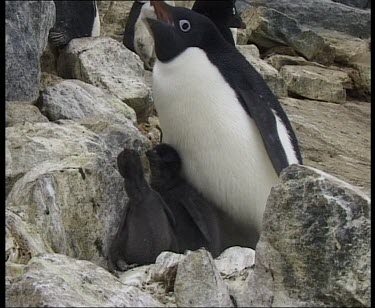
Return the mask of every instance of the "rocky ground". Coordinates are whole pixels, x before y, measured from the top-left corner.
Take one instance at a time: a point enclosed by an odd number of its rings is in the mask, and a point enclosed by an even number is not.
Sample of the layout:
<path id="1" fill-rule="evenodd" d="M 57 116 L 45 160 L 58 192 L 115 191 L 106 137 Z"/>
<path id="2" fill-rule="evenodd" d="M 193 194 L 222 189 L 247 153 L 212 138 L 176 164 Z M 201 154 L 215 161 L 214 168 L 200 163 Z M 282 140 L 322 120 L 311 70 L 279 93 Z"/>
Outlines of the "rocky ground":
<path id="1" fill-rule="evenodd" d="M 144 70 L 142 60 L 122 45 L 122 34 L 131 5 L 130 1 L 98 1 L 102 28 L 101 37 L 76 39 L 59 52 L 47 45 L 47 35 L 55 19 L 53 1 L 12 1 L 6 3 L 6 241 L 6 260 L 7 306 L 225 306 L 364 306 L 370 306 L 370 165 L 371 86 L 370 63 L 370 1 L 344 1 L 314 0 L 307 3 L 296 0 L 237 0 L 238 6 L 247 29 L 239 32 L 238 49 L 262 75 L 283 105 L 296 131 L 306 166 L 291 166 L 282 172 L 280 184 L 273 188 L 266 208 L 262 235 L 255 251 L 248 248 L 231 247 L 215 260 L 204 250 L 179 255 L 167 252 L 162 253 L 154 264 L 133 269 L 115 277 L 106 270 L 107 251 L 127 200 L 122 178 L 117 170 L 116 157 L 124 147 L 145 151 L 160 142 L 161 131 L 153 103 L 150 72 Z M 177 5 L 191 6 L 192 1 L 181 2 Z"/>

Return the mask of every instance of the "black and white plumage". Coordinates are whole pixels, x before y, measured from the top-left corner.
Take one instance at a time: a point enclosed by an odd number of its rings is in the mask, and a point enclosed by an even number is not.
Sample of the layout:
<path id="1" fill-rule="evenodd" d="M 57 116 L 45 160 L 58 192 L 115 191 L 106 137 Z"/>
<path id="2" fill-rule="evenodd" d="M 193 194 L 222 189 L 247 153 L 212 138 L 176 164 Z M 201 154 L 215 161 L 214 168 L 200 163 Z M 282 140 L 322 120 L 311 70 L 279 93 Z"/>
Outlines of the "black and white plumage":
<path id="1" fill-rule="evenodd" d="M 71 40 L 75 38 L 96 36 L 100 36 L 100 20 L 96 1 L 58 1 L 54 1 L 56 9 L 56 20 L 54 25 L 49 32 L 49 42 L 56 47 L 62 47 L 68 44 Z"/>
<path id="2" fill-rule="evenodd" d="M 216 26 L 227 41 L 235 46 L 237 35 L 236 31 L 231 31 L 239 28 L 243 29 L 247 27 L 243 22 L 237 10 L 236 5 L 236 0 L 221 0 L 217 1 L 211 0 L 196 0 L 192 8 L 192 10 L 209 18 Z"/>
<path id="3" fill-rule="evenodd" d="M 183 8 L 175 8 L 158 1 L 150 1 L 158 19 L 146 18 L 154 37 L 157 60 L 153 72 L 153 95 L 163 134 L 163 141 L 173 146 L 182 158 L 184 174 L 188 181 L 236 221 L 245 231 L 246 245 L 255 248 L 261 228 L 264 209 L 271 187 L 278 183 L 278 176 L 282 170 L 291 164 L 303 163 L 295 134 L 289 121 L 279 102 L 259 73 L 246 60 L 237 49 L 225 40 L 212 22 L 204 16 Z"/>

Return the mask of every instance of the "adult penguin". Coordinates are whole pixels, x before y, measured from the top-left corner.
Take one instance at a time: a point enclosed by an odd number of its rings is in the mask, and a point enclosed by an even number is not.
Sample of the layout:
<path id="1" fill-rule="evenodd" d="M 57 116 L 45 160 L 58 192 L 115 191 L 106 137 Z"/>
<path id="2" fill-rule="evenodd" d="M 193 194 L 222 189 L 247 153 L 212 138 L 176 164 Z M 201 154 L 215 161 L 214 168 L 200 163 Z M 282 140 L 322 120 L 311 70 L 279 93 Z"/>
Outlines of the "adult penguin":
<path id="1" fill-rule="evenodd" d="M 151 71 L 155 59 L 154 48 L 154 43 L 153 39 L 144 23 L 140 18 L 140 14 L 141 10 L 145 3 L 150 2 L 147 0 L 135 0 L 131 8 L 127 22 L 125 28 L 123 39 L 123 44 L 130 50 L 137 54 L 142 60 L 146 69 Z M 165 1 L 169 4 L 173 5 L 175 1 Z"/>
<path id="2" fill-rule="evenodd" d="M 237 28 L 245 29 L 246 27 L 238 13 L 235 3 L 236 3 L 236 0 L 223 0 L 219 1 L 205 0 L 196 0 L 192 8 L 192 10 L 203 15 L 204 15 L 213 21 L 216 26 L 227 41 L 234 45 L 236 44 L 237 38 Z"/>
<path id="3" fill-rule="evenodd" d="M 74 38 L 100 36 L 100 20 L 96 1 L 67 1 L 54 1 L 56 10 L 56 19 L 55 24 L 49 33 L 49 42 L 56 47 L 63 47 L 69 43 Z"/>
<path id="4" fill-rule="evenodd" d="M 153 34 L 157 59 L 153 72 L 153 95 L 163 134 L 164 142 L 174 147 L 182 158 L 184 174 L 189 182 L 230 216 L 242 230 L 243 243 L 235 243 L 255 248 L 261 230 L 263 214 L 271 187 L 278 183 L 278 177 L 281 171 L 292 163 L 303 163 L 295 134 L 289 121 L 279 102 L 262 77 L 237 49 L 225 40 L 211 20 L 202 15 L 187 9 L 172 7 L 160 1 L 151 1 L 152 6 L 143 13 Z"/>

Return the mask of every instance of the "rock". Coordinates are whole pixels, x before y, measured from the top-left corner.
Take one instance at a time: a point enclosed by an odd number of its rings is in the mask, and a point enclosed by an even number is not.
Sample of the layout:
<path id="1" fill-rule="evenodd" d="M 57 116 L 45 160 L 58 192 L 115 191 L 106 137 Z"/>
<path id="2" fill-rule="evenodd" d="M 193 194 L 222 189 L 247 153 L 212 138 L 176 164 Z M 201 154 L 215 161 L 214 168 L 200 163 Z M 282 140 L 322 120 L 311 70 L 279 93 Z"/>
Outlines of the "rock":
<path id="1" fill-rule="evenodd" d="M 246 29 L 237 29 L 237 41 L 236 46 L 238 47 L 240 45 L 247 45 L 248 43 L 248 37 Z"/>
<path id="2" fill-rule="evenodd" d="M 210 307 L 233 307 L 229 294 L 228 289 L 220 275 L 209 252 L 203 249 L 201 249 L 195 252 L 189 252 L 179 265 L 177 271 L 175 286 L 175 293 L 177 306 Z"/>
<path id="3" fill-rule="evenodd" d="M 152 268 L 151 273 L 151 280 L 158 282 L 163 282 L 165 285 L 167 290 L 173 290 L 175 283 L 176 276 L 178 267 L 181 262 L 185 259 L 185 255 L 178 254 L 171 252 L 162 252 L 157 258 L 155 264 Z"/>
<path id="4" fill-rule="evenodd" d="M 57 75 L 57 61 L 59 54 L 59 49 L 49 44 L 48 43 L 42 55 L 40 60 L 41 64 L 41 71 L 43 72 L 52 74 Z"/>
<path id="5" fill-rule="evenodd" d="M 6 127 L 18 125 L 18 124 L 31 123 L 48 122 L 48 119 L 44 116 L 41 113 L 37 107 L 28 103 L 24 102 L 6 102 Z"/>
<path id="6" fill-rule="evenodd" d="M 80 124 L 98 135 L 106 144 L 111 156 L 111 160 L 117 167 L 117 155 L 125 148 L 132 148 L 143 153 L 151 148 L 151 143 L 147 137 L 141 134 L 141 132 L 133 125 L 131 121 L 125 121 L 122 123 L 115 123 L 108 118 L 105 119 L 99 116 L 86 118 L 79 121 Z"/>
<path id="7" fill-rule="evenodd" d="M 163 305 L 146 293 L 133 286 L 127 286 L 123 284 L 115 277 L 103 269 L 87 261 L 77 260 L 58 254 L 44 254 L 32 259 L 25 269 L 25 274 L 7 286 L 6 306 L 11 307 L 53 307 L 57 305 L 65 307 L 162 307 Z"/>
<path id="8" fill-rule="evenodd" d="M 58 83 L 64 80 L 64 79 L 54 74 L 45 72 L 42 72 L 41 77 L 40 83 L 39 85 L 39 89 L 41 92 L 45 90 L 47 87 L 56 85 Z"/>
<path id="9" fill-rule="evenodd" d="M 101 36 L 110 37 L 122 43 L 126 22 L 127 22 L 130 10 L 133 4 L 133 1 L 98 1 L 98 7 L 101 23 Z"/>
<path id="10" fill-rule="evenodd" d="M 255 257 L 255 252 L 252 248 L 236 247 L 230 247 L 223 252 L 219 257 L 215 259 L 215 264 L 228 287 L 231 298 L 236 307 L 247 307 L 250 302 L 249 296 L 248 283 L 249 278 L 253 273 L 253 269 Z"/>
<path id="11" fill-rule="evenodd" d="M 262 53 L 261 58 L 264 59 L 272 56 L 273 55 L 284 55 L 288 56 L 297 57 L 299 56 L 296 51 L 292 48 L 288 46 L 275 46 L 266 50 L 266 51 Z"/>
<path id="12" fill-rule="evenodd" d="M 215 264 L 222 276 L 226 278 L 237 274 L 243 270 L 252 266 L 253 266 L 255 258 L 255 252 L 252 248 L 247 248 L 234 246 L 227 249 L 218 257 L 215 260 Z"/>
<path id="13" fill-rule="evenodd" d="M 57 69 L 60 76 L 66 79 L 77 79 L 109 91 L 112 94 L 120 99 L 136 111 L 138 119 L 146 119 L 151 112 L 153 105 L 150 88 L 145 85 L 143 64 L 139 57 L 128 49 L 121 43 L 107 37 L 97 37 L 93 38 L 82 38 L 72 40 L 62 51 L 59 56 Z"/>
<path id="14" fill-rule="evenodd" d="M 54 252 L 81 259 L 89 260 L 104 267 L 109 244 L 114 235 L 119 224 L 121 214 L 127 201 L 123 179 L 112 164 L 99 157 L 81 155 L 68 157 L 58 161 L 47 161 L 33 168 L 15 183 L 7 198 L 7 208 L 17 214 L 25 221 L 33 225 Z"/>
<path id="15" fill-rule="evenodd" d="M 249 289 L 253 294 L 252 306 L 291 307 L 370 307 L 370 199 L 359 190 L 344 182 L 319 170 L 306 166 L 292 165 L 283 171 L 280 178 L 281 183 L 272 188 L 264 215 L 262 232 L 256 248 L 256 256 L 254 274 L 249 282 Z"/>
<path id="16" fill-rule="evenodd" d="M 270 65 L 264 61 L 260 59 L 253 56 L 244 49 L 240 48 L 240 52 L 244 55 L 246 59 L 261 75 L 267 83 L 269 87 L 272 91 L 277 97 L 283 97 L 287 96 L 287 90 L 286 85 L 283 79 L 280 75 L 278 71 Z"/>
<path id="17" fill-rule="evenodd" d="M 38 232 L 34 225 L 26 222 L 18 215 L 11 211 L 10 209 L 6 208 L 6 263 L 27 264 L 31 258 L 41 253 L 48 252 L 53 252 L 51 248 L 48 244 Z"/>
<path id="18" fill-rule="evenodd" d="M 372 1 L 370 0 L 332 0 L 332 1 L 353 7 L 364 9 L 368 7 L 368 3 Z"/>
<path id="19" fill-rule="evenodd" d="M 370 148 L 371 140 L 371 133 L 369 129 L 371 125 L 371 105 L 365 102 L 361 102 L 349 101 L 342 105 L 338 104 L 307 100 L 302 100 L 290 98 L 282 98 L 280 101 L 290 120 L 297 135 L 304 158 L 304 163 L 322 170 L 340 178 L 349 183 L 357 186 L 369 195 L 371 190 L 371 152 Z"/>
<path id="20" fill-rule="evenodd" d="M 334 61 L 343 65 L 347 65 L 353 62 L 353 58 L 357 57 L 366 52 L 370 53 L 369 42 L 365 40 L 332 30 L 329 31 L 321 29 L 323 30 L 319 30 L 319 34 L 324 40 L 334 51 L 335 57 Z"/>
<path id="21" fill-rule="evenodd" d="M 355 88 L 359 95 L 364 96 L 368 102 L 371 102 L 371 55 L 368 51 L 364 53 L 359 55 L 351 59 L 351 63 L 349 65 L 355 69 L 353 72 L 353 69 L 349 75 L 352 79 L 354 83 Z"/>
<path id="22" fill-rule="evenodd" d="M 271 0 L 251 0 L 251 5 L 256 6 L 262 6 L 274 9 L 294 19 L 301 24 L 305 25 L 312 29 L 316 28 L 321 29 L 321 28 L 333 30 L 346 33 L 355 37 L 365 38 L 369 38 L 371 34 L 371 10 L 361 10 L 327 0 L 312 0 L 308 1 L 292 0 L 281 0 L 277 1 Z"/>
<path id="23" fill-rule="evenodd" d="M 26 222 L 32 224 L 54 251 L 73 257 L 89 260 L 104 266 L 109 244 L 113 237 L 120 222 L 121 214 L 127 201 L 123 179 L 116 169 L 117 165 L 114 159 L 125 146 L 131 148 L 142 147 L 141 141 L 132 143 L 124 135 L 122 141 L 123 147 L 116 152 L 110 152 L 103 139 L 98 135 L 78 124 L 65 120 L 61 125 L 53 123 L 41 123 L 7 128 L 7 154 L 8 158 L 6 164 L 7 186 L 7 207 L 22 218 Z M 136 139 L 137 134 L 147 141 L 133 126 L 134 132 L 128 132 L 129 139 Z"/>
<path id="24" fill-rule="evenodd" d="M 346 102 L 346 93 L 345 89 L 349 89 L 352 88 L 352 82 L 347 73 L 337 70 L 326 69 L 314 66 L 304 66 L 286 65 L 281 68 L 280 73 L 287 85 L 289 91 L 302 97 L 317 100 L 340 103 Z"/>
<path id="25" fill-rule="evenodd" d="M 308 61 L 302 57 L 298 57 L 286 55 L 282 55 L 276 54 L 265 59 L 266 62 L 274 67 L 279 71 L 283 66 L 288 65 L 301 65 L 316 66 L 324 68 L 324 66 L 317 63 Z"/>
<path id="26" fill-rule="evenodd" d="M 5 6 L 6 24 L 6 68 L 6 100 L 11 101 L 34 101 L 38 96 L 38 89 L 40 78 L 40 58 L 46 46 L 49 30 L 53 25 L 55 21 L 55 6 L 53 1 L 7 1 Z"/>
<path id="27" fill-rule="evenodd" d="M 98 153 L 102 153 L 107 150 L 102 140 L 95 134 L 86 129 L 82 126 L 74 123 L 67 125 L 58 125 L 54 123 L 36 123 L 32 124 L 26 123 L 24 124 L 6 128 L 6 149 L 7 153 L 6 168 L 6 189 L 7 195 L 14 183 L 14 182 L 31 169 L 49 160 L 58 160 L 69 157 L 82 155 L 91 157 Z"/>
<path id="28" fill-rule="evenodd" d="M 165 251 L 160 254 L 156 260 L 155 264 L 137 267 L 121 274 L 119 278 L 122 283 L 135 286 L 148 293 L 153 297 L 159 300 L 159 301 L 167 306 L 176 306 L 176 300 L 173 292 L 178 264 L 186 257 L 183 255 Z"/>
<path id="29" fill-rule="evenodd" d="M 334 55 L 332 48 L 324 42 L 323 38 L 313 31 L 304 27 L 294 19 L 278 11 L 264 7 L 251 7 L 243 12 L 241 17 L 247 26 L 248 39 L 259 47 L 270 48 L 280 45 L 285 45 L 289 46 L 309 60 L 315 61 L 327 65 L 333 63 Z"/>
<path id="30" fill-rule="evenodd" d="M 111 118 L 111 121 L 122 123 L 130 121 L 136 123 L 136 116 L 134 110 L 129 107 L 118 98 L 106 91 L 86 83 L 79 80 L 65 80 L 50 87 L 48 87 L 42 92 L 37 104 L 43 114 L 47 116 L 52 121 L 63 119 L 77 120 L 93 116 L 99 116 L 105 118 Z"/>
<path id="31" fill-rule="evenodd" d="M 260 55 L 259 50 L 257 46 L 253 44 L 249 44 L 251 45 L 238 45 L 236 46 L 239 51 L 246 57 L 248 55 L 249 55 L 256 58 L 260 58 Z"/>
<path id="32" fill-rule="evenodd" d="M 155 116 L 151 116 L 153 117 L 149 117 L 147 122 L 140 123 L 137 128 L 150 140 L 152 145 L 155 146 L 161 142 L 162 133 L 159 118 Z"/>

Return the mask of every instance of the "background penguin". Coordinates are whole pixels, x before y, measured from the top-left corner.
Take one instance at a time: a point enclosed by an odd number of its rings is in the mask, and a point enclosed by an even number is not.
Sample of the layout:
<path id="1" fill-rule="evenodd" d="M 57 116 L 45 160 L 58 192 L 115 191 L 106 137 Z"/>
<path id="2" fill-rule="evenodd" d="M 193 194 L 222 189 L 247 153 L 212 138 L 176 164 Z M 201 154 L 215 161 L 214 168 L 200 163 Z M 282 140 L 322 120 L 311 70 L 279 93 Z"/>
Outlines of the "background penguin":
<path id="1" fill-rule="evenodd" d="M 74 38 L 100 36 L 100 21 L 96 1 L 54 1 L 56 9 L 56 19 L 54 27 L 49 31 L 49 42 L 56 47 L 62 47 L 69 43 Z"/>
<path id="2" fill-rule="evenodd" d="M 129 200 L 116 235 L 110 247 L 109 254 L 109 269 L 125 271 L 129 265 L 135 264 L 140 265 L 154 263 L 158 255 L 163 251 L 177 251 L 178 249 L 174 231 L 175 221 L 173 215 L 168 207 L 158 193 L 151 189 L 145 179 L 139 154 L 134 150 L 124 149 L 118 156 L 118 166 L 120 174 L 125 178 L 125 187 Z"/>
<path id="3" fill-rule="evenodd" d="M 150 1 L 145 0 L 135 0 L 131 8 L 125 28 L 123 40 L 123 44 L 130 50 L 134 52 L 141 58 L 144 63 L 145 69 L 151 70 L 155 60 L 154 43 L 153 39 L 143 21 L 139 18 L 141 10 L 144 4 Z M 174 5 L 174 1 L 164 1 L 171 5 Z"/>
<path id="4" fill-rule="evenodd" d="M 241 234 L 245 237 L 244 245 L 255 248 L 261 229 L 263 214 L 271 187 L 278 183 L 278 176 L 282 170 L 291 164 L 303 163 L 295 134 L 289 121 L 279 102 L 259 73 L 250 65 L 237 49 L 225 40 L 211 21 L 204 16 L 183 8 L 175 8 L 158 1 L 151 1 L 158 19 L 146 19 L 154 36 L 157 60 L 153 72 L 153 95 L 163 134 L 164 141 L 174 147 L 182 158 L 184 175 L 190 183 L 235 220 L 237 225 L 244 230 Z"/>
<path id="5" fill-rule="evenodd" d="M 182 163 L 179 154 L 170 146 L 166 144 L 160 144 L 146 152 L 150 164 L 151 176 L 150 181 L 151 187 L 159 193 L 172 211 L 176 221 L 176 228 L 175 230 L 179 248 L 179 253 L 183 253 L 187 250 L 196 250 L 204 246 L 215 258 L 224 250 L 221 241 L 218 214 L 214 206 L 206 199 L 180 175 L 182 167 Z"/>
<path id="6" fill-rule="evenodd" d="M 205 16 L 209 18 L 217 27 L 227 41 L 234 45 L 236 44 L 237 38 L 237 28 L 245 29 L 246 27 L 237 11 L 235 4 L 237 0 L 223 0 L 219 1 L 207 0 L 196 0 L 192 8 L 192 10 Z"/>

